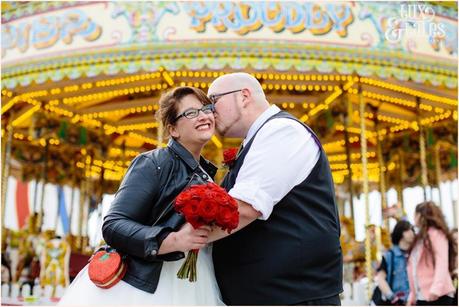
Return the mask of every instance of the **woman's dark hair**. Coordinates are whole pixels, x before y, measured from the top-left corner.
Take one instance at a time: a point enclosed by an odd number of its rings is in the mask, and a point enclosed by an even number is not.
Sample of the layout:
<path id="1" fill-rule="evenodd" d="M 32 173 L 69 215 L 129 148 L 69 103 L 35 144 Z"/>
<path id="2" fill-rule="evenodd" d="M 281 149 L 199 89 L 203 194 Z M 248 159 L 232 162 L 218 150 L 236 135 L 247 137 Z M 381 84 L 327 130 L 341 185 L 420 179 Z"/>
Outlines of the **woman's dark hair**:
<path id="1" fill-rule="evenodd" d="M 412 228 L 412 224 L 407 221 L 403 220 L 398 222 L 397 222 L 391 234 L 391 240 L 394 245 L 398 245 L 403 236 L 403 233 L 407 230 L 413 229 Z"/>
<path id="2" fill-rule="evenodd" d="M 194 95 L 204 105 L 211 104 L 210 100 L 203 91 L 197 88 L 183 86 L 185 87 L 177 87 L 169 91 L 162 95 L 159 101 L 159 109 L 156 113 L 156 119 L 162 123 L 163 127 L 164 136 L 168 137 L 169 135 L 167 127 L 170 125 L 174 125 L 176 121 L 178 107 L 178 103 L 187 95 Z"/>
<path id="3" fill-rule="evenodd" d="M 410 253 L 419 240 L 423 240 L 423 244 L 427 251 L 431 256 L 433 260 L 433 264 L 435 265 L 435 261 L 434 252 L 432 247 L 432 243 L 428 235 L 428 229 L 432 227 L 437 229 L 441 231 L 446 237 L 448 241 L 449 267 L 451 273 L 456 267 L 455 259 L 456 249 L 451 233 L 449 231 L 441 209 L 432 201 L 427 201 L 417 205 L 415 211 L 416 214 L 419 214 L 419 231 L 415 238 L 415 239 L 411 246 Z"/>

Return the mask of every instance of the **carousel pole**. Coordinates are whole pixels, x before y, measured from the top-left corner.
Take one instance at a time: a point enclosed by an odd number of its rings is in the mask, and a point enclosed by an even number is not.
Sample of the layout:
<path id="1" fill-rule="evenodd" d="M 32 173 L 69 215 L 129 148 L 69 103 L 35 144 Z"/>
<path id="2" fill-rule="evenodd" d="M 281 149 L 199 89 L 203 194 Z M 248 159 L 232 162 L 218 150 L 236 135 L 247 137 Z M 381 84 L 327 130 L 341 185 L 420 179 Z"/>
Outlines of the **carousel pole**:
<path id="1" fill-rule="evenodd" d="M 35 178 L 34 192 L 33 195 L 33 213 L 37 212 L 38 200 L 37 202 L 38 192 L 38 181 L 39 179 L 38 174 Z M 29 128 L 29 135 L 32 139 L 32 141 L 35 141 L 36 140 L 35 136 L 36 126 L 36 117 L 34 114 L 31 119 L 31 124 Z M 35 221 L 36 224 L 39 221 Z"/>
<path id="2" fill-rule="evenodd" d="M 377 119 L 376 120 L 377 142 L 377 153 L 379 168 L 379 186 L 381 197 L 381 206 L 383 211 L 388 208 L 387 207 L 386 186 L 386 179 L 385 175 L 386 169 L 385 163 L 382 151 L 382 137 L 380 134 L 379 127 L 379 123 Z M 384 222 L 384 226 L 387 230 L 391 229 L 389 227 L 389 222 L 388 218 L 384 219 L 383 217 Z"/>
<path id="3" fill-rule="evenodd" d="M 47 139 L 45 139 L 44 157 L 43 168 L 43 174 L 42 178 L 43 180 L 41 190 L 40 208 L 39 215 L 38 229 L 41 232 L 43 224 L 44 216 L 44 205 L 45 189 L 47 174 L 48 154 L 48 148 L 49 144 Z"/>
<path id="4" fill-rule="evenodd" d="M 417 117 L 417 121 L 419 129 L 419 144 L 420 148 L 421 180 L 421 184 L 423 189 L 424 197 L 425 202 L 427 199 L 427 193 L 428 179 L 427 175 L 426 154 L 426 146 L 425 141 L 424 130 L 422 125 L 420 121 L 419 108 L 420 102 L 420 98 L 418 97 L 416 98 L 417 110 L 418 110 Z"/>
<path id="5" fill-rule="evenodd" d="M 35 227 L 39 227 L 40 220 L 38 209 L 38 184 L 40 180 L 40 175 L 36 173 L 35 181 L 33 201 L 33 211 L 34 213 L 38 212 L 37 216 L 37 220 L 34 222 L 36 223 Z M 33 141 L 35 141 L 37 137 L 38 133 L 37 134 L 36 124 L 37 120 L 35 115 L 32 118 L 32 124 L 29 128 L 29 134 L 32 138 Z"/>
<path id="6" fill-rule="evenodd" d="M 104 183 L 104 169 L 102 166 L 102 170 L 100 176 L 100 180 L 99 185 L 100 183 L 100 189 L 98 197 L 97 209 L 97 213 L 98 225 L 101 225 L 102 227 L 103 217 L 103 208 L 102 203 L 103 203 Z M 100 242 L 97 242 L 97 244 L 98 246 Z"/>
<path id="7" fill-rule="evenodd" d="M 86 199 L 89 193 L 88 191 L 90 174 L 91 155 L 89 154 L 84 156 L 85 161 L 85 165 L 82 171 L 83 172 L 82 179 L 80 185 L 80 198 L 79 215 L 78 234 L 78 238 L 77 243 L 80 252 L 84 252 L 84 240 L 83 236 L 84 232 L 84 223 L 85 217 Z"/>
<path id="8" fill-rule="evenodd" d="M 441 169 L 440 150 L 440 142 L 437 142 L 435 145 L 434 149 L 435 161 L 435 168 L 437 183 L 439 194 L 439 204 L 440 208 L 443 208 L 443 204 L 442 195 L 440 187 L 441 183 Z"/>
<path id="9" fill-rule="evenodd" d="M 34 213 L 37 212 L 38 200 L 38 186 L 39 178 L 38 175 L 35 179 L 33 202 L 33 211 Z"/>
<path id="10" fill-rule="evenodd" d="M 91 203 L 91 198 L 90 193 L 93 192 L 95 190 L 91 186 L 91 182 L 89 179 L 86 183 L 87 187 L 86 185 L 87 195 L 86 193 L 87 204 L 84 208 L 83 223 L 83 232 L 84 234 L 82 242 L 83 252 L 85 247 L 89 244 L 88 238 L 89 230 L 89 210 Z M 92 189 L 92 191 L 91 192 L 91 187 Z"/>
<path id="11" fill-rule="evenodd" d="M 103 215 L 103 207 L 102 205 L 104 196 L 105 186 L 105 175 L 106 167 L 105 167 L 103 162 L 102 162 L 101 169 L 99 176 L 99 180 L 98 184 L 96 205 L 97 207 L 97 220 L 98 224 L 96 225 L 101 225 L 102 227 Z M 107 158 L 107 147 L 104 142 L 100 142 L 100 156 L 102 161 Z M 101 130 L 100 138 L 104 138 L 104 134 Z M 99 242 L 96 244 L 99 245 Z"/>
<path id="12" fill-rule="evenodd" d="M 83 174 L 82 179 L 80 183 L 80 188 L 79 209 L 79 216 L 78 214 L 79 220 L 78 227 L 77 231 L 78 237 L 76 241 L 77 243 L 77 249 L 81 251 L 83 250 L 82 246 L 83 236 L 83 221 L 84 209 L 86 194 L 86 179 L 85 170 L 83 170 Z"/>
<path id="13" fill-rule="evenodd" d="M 354 204 L 353 199 L 354 195 L 352 179 L 353 172 L 351 166 L 351 154 L 350 149 L 349 134 L 348 129 L 352 121 L 352 103 L 347 95 L 347 111 L 344 118 L 345 129 L 344 130 L 345 143 L 346 157 L 346 163 L 348 171 L 347 183 L 348 187 L 349 195 L 349 200 L 351 216 L 351 219 L 354 220 Z"/>
<path id="14" fill-rule="evenodd" d="M 405 172 L 404 155 L 403 150 L 401 149 L 399 149 L 399 183 L 397 187 L 397 192 L 399 201 L 401 205 L 403 212 L 405 212 L 405 207 L 403 193 L 403 185 L 405 177 L 404 176 Z"/>
<path id="15" fill-rule="evenodd" d="M 73 177 L 74 179 L 74 172 L 73 165 L 72 163 L 72 168 L 71 195 L 70 204 L 69 221 L 68 225 L 69 229 L 69 233 L 67 235 L 67 240 L 70 244 L 71 251 L 75 250 L 75 238 L 73 234 L 72 233 L 72 222 L 74 214 L 74 203 L 75 189 L 74 182 Z"/>
<path id="16" fill-rule="evenodd" d="M 74 212 L 74 198 L 75 194 L 74 177 L 74 168 L 73 166 L 75 161 L 72 161 L 71 174 L 72 172 L 71 179 L 72 177 L 71 184 L 72 184 L 71 189 L 70 209 L 69 216 L 69 235 L 72 236 L 72 223 Z"/>
<path id="17" fill-rule="evenodd" d="M 7 132 L 7 135 L 5 144 L 3 165 L 2 188 L 1 200 L 2 208 L 2 224 L 4 227 L 5 223 L 6 204 L 8 184 L 8 180 L 10 169 L 10 165 L 12 146 L 13 128 L 12 123 L 12 119 L 13 115 L 12 113 L 8 124 L 6 128 Z"/>
<path id="18" fill-rule="evenodd" d="M 61 196 L 59 192 L 58 193 L 58 201 L 56 213 L 55 217 L 54 226 L 54 233 L 57 234 L 57 230 L 59 221 L 60 211 L 60 196 Z"/>
<path id="19" fill-rule="evenodd" d="M 91 196 L 90 194 L 95 192 L 95 184 L 91 182 L 92 170 L 92 166 L 94 165 L 95 153 L 92 153 L 87 160 L 87 173 L 88 179 L 86 182 L 86 192 L 87 204 L 84 208 L 83 215 L 83 235 L 84 233 L 82 244 L 83 252 L 85 247 L 89 244 L 88 237 L 89 239 L 89 211 L 91 203 Z"/>
<path id="20" fill-rule="evenodd" d="M 158 122 L 157 135 L 157 139 L 158 143 L 157 148 L 162 148 L 163 140 L 163 125 L 161 121 Z"/>
<path id="21" fill-rule="evenodd" d="M 360 135 L 361 145 L 362 169 L 363 191 L 365 211 L 365 223 L 366 227 L 365 248 L 365 257 L 366 273 L 368 282 L 367 287 L 367 297 L 370 301 L 372 294 L 373 286 L 373 275 L 371 261 L 371 252 L 370 229 L 370 223 L 369 200 L 369 184 L 368 180 L 367 157 L 367 141 L 366 137 L 365 110 L 365 102 L 362 93 L 361 87 L 359 84 L 359 91 L 358 89 L 359 97 L 360 117 L 360 121 L 361 137 Z"/>
<path id="22" fill-rule="evenodd" d="M 98 225 L 102 225 L 103 217 L 103 206 L 102 206 L 104 190 L 104 186 L 105 182 L 104 177 L 105 172 L 105 168 L 102 164 L 99 180 L 99 187 L 100 189 L 97 202 L 97 209 Z M 105 152 L 107 152 L 103 150 L 102 152 L 102 156 L 105 157 Z"/>

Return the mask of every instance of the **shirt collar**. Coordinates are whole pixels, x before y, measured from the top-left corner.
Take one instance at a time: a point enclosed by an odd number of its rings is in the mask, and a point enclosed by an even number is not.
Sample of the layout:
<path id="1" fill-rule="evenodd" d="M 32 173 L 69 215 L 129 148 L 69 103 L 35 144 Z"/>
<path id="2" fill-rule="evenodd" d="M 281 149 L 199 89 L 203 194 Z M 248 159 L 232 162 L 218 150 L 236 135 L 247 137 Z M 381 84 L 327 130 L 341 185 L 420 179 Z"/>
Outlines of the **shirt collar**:
<path id="1" fill-rule="evenodd" d="M 271 117 L 281 111 L 280 108 L 275 105 L 272 105 L 262 113 L 254 122 L 249 129 L 249 130 L 246 137 L 243 141 L 243 146 L 245 146 L 250 140 L 262 125 Z"/>
<path id="2" fill-rule="evenodd" d="M 398 245 L 394 245 L 392 249 L 393 249 L 394 254 L 397 256 L 403 256 L 404 254 L 404 253 L 400 248 Z"/>

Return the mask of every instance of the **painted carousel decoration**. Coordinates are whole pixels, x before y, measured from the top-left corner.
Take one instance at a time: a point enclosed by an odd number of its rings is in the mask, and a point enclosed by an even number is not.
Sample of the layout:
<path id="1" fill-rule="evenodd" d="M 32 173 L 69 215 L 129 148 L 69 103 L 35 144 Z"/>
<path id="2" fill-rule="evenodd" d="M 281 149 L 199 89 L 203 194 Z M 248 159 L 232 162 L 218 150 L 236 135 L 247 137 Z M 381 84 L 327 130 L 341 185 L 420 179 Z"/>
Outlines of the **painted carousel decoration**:
<path id="1" fill-rule="evenodd" d="M 244 71 L 251 73 L 259 80 L 270 102 L 295 115 L 317 132 L 330 161 L 341 212 L 347 199 L 353 220 L 353 196 L 376 189 L 381 192 L 383 211 L 390 212 L 385 193 L 390 187 L 397 189 L 400 211 L 404 209 L 403 188 L 419 185 L 424 188 L 424 198 L 431 197 L 428 191 L 443 181 L 457 178 L 457 7 L 441 3 L 355 2 L 324 3 L 296 2 L 64 2 L 2 2 L 2 143 L 4 155 L 2 169 L 2 204 L 7 198 L 7 178 L 12 175 L 22 180 L 70 186 L 79 191 L 79 201 L 72 204 L 71 214 L 79 216 L 78 233 L 73 233 L 72 248 L 83 249 L 88 211 L 101 202 L 103 193 L 114 193 L 131 159 L 139 153 L 165 145 L 159 132 L 162 128 L 154 117 L 160 95 L 167 89 L 182 85 L 194 86 L 206 91 L 213 79 L 227 72 Z M 215 136 L 205 149 L 205 155 L 220 165 L 223 148 L 238 147 L 239 140 Z M 365 197 L 367 236 L 365 255 L 368 276 L 371 280 L 370 215 L 368 197 Z M 33 202 L 33 210 L 43 224 L 44 204 L 44 190 Z M 4 222 L 6 208 L 2 206 L 2 218 Z"/>

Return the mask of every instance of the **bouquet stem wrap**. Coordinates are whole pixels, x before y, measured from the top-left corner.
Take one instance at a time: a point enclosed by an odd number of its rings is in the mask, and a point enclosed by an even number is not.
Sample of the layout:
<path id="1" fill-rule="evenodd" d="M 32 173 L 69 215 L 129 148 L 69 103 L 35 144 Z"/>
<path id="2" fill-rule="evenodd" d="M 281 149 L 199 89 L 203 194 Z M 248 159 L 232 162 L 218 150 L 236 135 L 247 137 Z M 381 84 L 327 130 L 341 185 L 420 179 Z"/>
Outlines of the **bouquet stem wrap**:
<path id="1" fill-rule="evenodd" d="M 190 282 L 195 282 L 197 279 L 197 259 L 199 251 L 200 250 L 190 250 L 187 256 L 185 261 L 182 265 L 177 274 L 178 279 L 184 279 L 188 278 Z"/>

